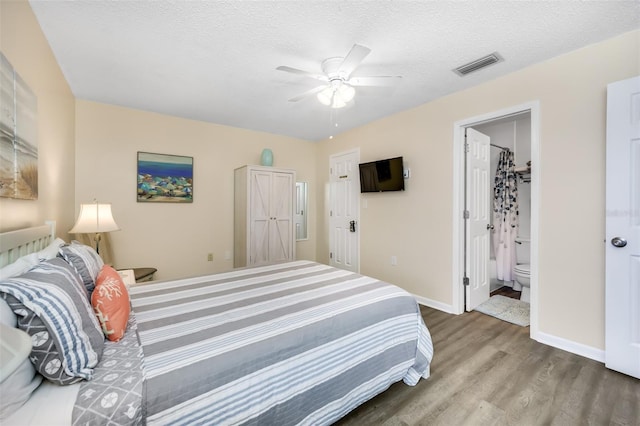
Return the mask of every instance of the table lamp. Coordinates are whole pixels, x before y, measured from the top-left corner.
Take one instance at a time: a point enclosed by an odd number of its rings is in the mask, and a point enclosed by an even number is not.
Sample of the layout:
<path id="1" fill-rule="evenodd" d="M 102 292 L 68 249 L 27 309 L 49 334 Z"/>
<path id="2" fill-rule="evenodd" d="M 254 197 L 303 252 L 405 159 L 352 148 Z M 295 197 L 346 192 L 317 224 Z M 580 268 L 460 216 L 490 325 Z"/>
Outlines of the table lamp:
<path id="1" fill-rule="evenodd" d="M 74 226 L 69 232 L 73 234 L 78 233 L 95 233 L 96 251 L 99 255 L 99 246 L 101 238 L 101 233 L 120 230 L 112 215 L 111 208 L 111 204 L 100 204 L 96 200 L 92 204 L 81 204 L 78 218 Z"/>

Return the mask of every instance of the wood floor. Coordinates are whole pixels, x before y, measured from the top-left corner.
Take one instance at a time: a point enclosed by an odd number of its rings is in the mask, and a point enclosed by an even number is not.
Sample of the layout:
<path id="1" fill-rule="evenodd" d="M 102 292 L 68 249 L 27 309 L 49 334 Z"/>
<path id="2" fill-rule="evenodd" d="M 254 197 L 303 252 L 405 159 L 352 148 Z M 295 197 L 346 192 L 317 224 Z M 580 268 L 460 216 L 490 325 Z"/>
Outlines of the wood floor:
<path id="1" fill-rule="evenodd" d="M 640 425 L 640 380 L 606 369 L 603 364 L 537 342 L 529 338 L 529 328 L 511 324 L 477 312 L 470 312 L 457 316 L 422 306 L 423 317 L 432 335 L 435 351 L 431 367 L 431 377 L 411 387 L 401 382 L 393 385 L 385 392 L 364 404 L 337 423 L 337 425 L 445 425 L 449 426 L 460 425 Z"/>

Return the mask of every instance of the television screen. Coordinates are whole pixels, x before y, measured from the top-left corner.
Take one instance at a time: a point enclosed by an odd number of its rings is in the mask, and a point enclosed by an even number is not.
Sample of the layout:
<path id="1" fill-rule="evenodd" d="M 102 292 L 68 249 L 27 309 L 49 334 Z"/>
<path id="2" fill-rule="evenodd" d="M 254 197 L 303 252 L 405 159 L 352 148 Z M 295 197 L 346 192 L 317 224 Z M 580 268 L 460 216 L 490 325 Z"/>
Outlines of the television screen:
<path id="1" fill-rule="evenodd" d="M 404 190 L 403 165 L 402 156 L 394 158 L 359 164 L 361 193 L 372 192 L 399 191 Z"/>

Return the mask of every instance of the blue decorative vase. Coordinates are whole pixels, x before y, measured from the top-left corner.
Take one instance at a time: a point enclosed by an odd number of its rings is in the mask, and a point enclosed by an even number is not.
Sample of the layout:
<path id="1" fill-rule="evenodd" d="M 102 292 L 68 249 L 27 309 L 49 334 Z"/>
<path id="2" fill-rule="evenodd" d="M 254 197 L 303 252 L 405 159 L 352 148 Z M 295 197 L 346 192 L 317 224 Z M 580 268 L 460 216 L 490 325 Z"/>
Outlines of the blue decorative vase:
<path id="1" fill-rule="evenodd" d="M 273 154 L 271 150 L 271 149 L 266 148 L 262 150 L 261 159 L 261 165 L 264 166 L 272 166 L 273 164 Z"/>

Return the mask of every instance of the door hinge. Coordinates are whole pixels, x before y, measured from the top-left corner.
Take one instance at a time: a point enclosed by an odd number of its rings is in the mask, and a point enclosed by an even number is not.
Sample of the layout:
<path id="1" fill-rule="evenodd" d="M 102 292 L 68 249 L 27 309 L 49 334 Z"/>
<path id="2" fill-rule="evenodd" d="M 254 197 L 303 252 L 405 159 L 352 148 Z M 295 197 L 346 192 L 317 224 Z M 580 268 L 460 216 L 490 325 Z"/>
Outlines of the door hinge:
<path id="1" fill-rule="evenodd" d="M 469 152 L 469 145 L 466 141 L 464 144 L 464 152 L 467 153 Z"/>
<path id="2" fill-rule="evenodd" d="M 333 257 L 333 253 L 331 251 L 330 253 L 330 259 L 334 258 Z"/>
<path id="3" fill-rule="evenodd" d="M 333 213 L 332 215 L 332 210 L 330 210 L 330 217 L 332 217 Z"/>
<path id="4" fill-rule="evenodd" d="M 470 218 L 470 214 L 469 210 L 464 210 L 463 213 L 463 217 L 464 219 L 468 219 Z"/>
<path id="5" fill-rule="evenodd" d="M 469 286 L 470 282 L 469 277 L 463 277 L 463 285 L 465 286 Z"/>

